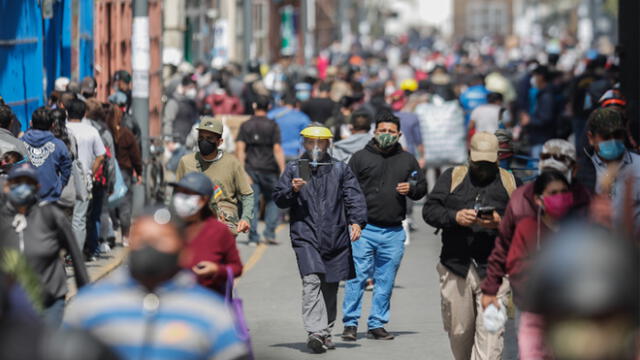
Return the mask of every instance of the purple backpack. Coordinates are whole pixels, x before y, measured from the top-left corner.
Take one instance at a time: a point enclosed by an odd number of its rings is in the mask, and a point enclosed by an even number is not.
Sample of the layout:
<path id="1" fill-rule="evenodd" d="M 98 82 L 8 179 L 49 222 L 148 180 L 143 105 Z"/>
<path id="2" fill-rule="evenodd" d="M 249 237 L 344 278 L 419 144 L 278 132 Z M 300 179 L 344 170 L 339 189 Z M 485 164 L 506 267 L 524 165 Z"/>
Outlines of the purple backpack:
<path id="1" fill-rule="evenodd" d="M 232 267 L 226 267 L 227 273 L 227 278 L 225 296 L 225 303 L 231 310 L 234 317 L 236 330 L 239 338 L 246 344 L 249 352 L 249 359 L 254 359 L 253 355 L 249 330 L 244 314 L 243 305 L 243 301 L 238 297 L 234 287 L 234 277 Z"/>

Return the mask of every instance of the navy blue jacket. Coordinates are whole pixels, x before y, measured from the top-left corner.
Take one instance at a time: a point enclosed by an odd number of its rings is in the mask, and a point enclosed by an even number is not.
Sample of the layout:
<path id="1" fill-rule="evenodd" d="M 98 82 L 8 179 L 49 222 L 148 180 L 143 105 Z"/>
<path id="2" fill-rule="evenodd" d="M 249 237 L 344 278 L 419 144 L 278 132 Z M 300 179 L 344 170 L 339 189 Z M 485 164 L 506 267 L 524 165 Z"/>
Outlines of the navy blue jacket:
<path id="1" fill-rule="evenodd" d="M 358 224 L 364 228 L 367 218 L 367 211 L 365 199 L 357 180 L 348 166 L 341 162 L 319 166 L 317 171 L 312 173 L 311 178 L 298 193 L 294 192 L 291 183 L 293 178 L 299 178 L 297 160 L 287 163 L 286 168 L 277 185 L 273 197 L 279 208 L 291 208 L 290 231 L 292 245 L 296 255 L 301 276 L 317 273 L 324 274 L 326 282 L 337 282 L 354 278 L 355 272 L 351 248 L 349 224 Z"/>
<path id="2" fill-rule="evenodd" d="M 529 141 L 531 145 L 540 145 L 553 138 L 556 137 L 556 133 L 558 108 L 554 88 L 550 85 L 545 88 L 539 90 L 535 111 L 531 116 L 531 121 L 527 128 L 529 136 Z"/>
<path id="3" fill-rule="evenodd" d="M 69 179 L 71 172 L 72 158 L 66 146 L 62 141 L 58 139 L 49 131 L 30 129 L 24 135 L 21 139 L 25 144 L 30 162 L 37 168 L 38 177 L 40 189 L 38 194 L 41 200 L 52 202 L 59 200 L 62 190 L 66 185 Z"/>

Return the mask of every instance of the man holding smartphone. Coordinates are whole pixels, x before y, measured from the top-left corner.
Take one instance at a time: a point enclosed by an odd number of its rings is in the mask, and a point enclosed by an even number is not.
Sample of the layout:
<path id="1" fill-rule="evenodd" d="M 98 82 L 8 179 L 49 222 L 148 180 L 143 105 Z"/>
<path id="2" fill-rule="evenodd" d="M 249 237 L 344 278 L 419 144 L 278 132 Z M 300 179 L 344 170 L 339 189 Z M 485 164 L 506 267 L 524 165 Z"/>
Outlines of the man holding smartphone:
<path id="1" fill-rule="evenodd" d="M 357 341 L 357 329 L 362 307 L 362 300 L 367 280 L 373 270 L 374 285 L 371 311 L 367 322 L 368 330 L 367 337 L 379 340 L 390 340 L 394 338 L 383 326 L 389 321 L 390 301 L 397 272 L 404 253 L 405 232 L 402 226 L 407 210 L 407 197 L 413 200 L 418 200 L 426 194 L 427 190 L 424 176 L 416 159 L 413 155 L 403 150 L 398 141 L 401 135 L 400 128 L 400 120 L 390 112 L 382 112 L 376 116 L 376 125 L 373 139 L 364 148 L 353 155 L 349 163 L 350 168 L 356 176 L 366 196 L 368 217 L 367 226 L 363 231 L 361 240 L 352 244 L 354 261 L 356 266 L 356 278 L 346 283 L 343 307 L 343 322 L 345 327 L 342 338 L 348 341 Z"/>
<path id="2" fill-rule="evenodd" d="M 331 331 L 337 315 L 337 294 L 339 281 L 353 278 L 355 273 L 350 242 L 357 242 L 367 220 L 367 210 L 364 195 L 357 180 L 348 166 L 331 158 L 328 151 L 333 133 L 326 127 L 313 125 L 301 131 L 304 141 L 305 152 L 299 160 L 289 162 L 273 193 L 274 202 L 281 208 L 290 208 L 290 230 L 292 245 L 295 251 L 303 287 L 302 311 L 304 327 L 307 332 L 307 346 L 318 354 L 336 348 L 331 339 Z"/>
<path id="3" fill-rule="evenodd" d="M 429 225 L 442 230 L 442 250 L 437 268 L 440 278 L 440 287 L 444 328 L 448 333 L 453 354 L 456 360 L 500 359 L 502 354 L 504 329 L 490 334 L 484 327 L 482 318 L 481 291 L 480 285 L 486 274 L 488 258 L 494 246 L 497 230 L 512 193 L 516 187 L 516 181 L 512 174 L 498 167 L 498 140 L 495 135 L 485 132 L 479 132 L 472 137 L 470 145 L 470 160 L 468 165 L 454 167 L 444 172 L 437 181 L 423 209 L 423 218 Z M 508 282 L 504 281 L 497 294 L 497 299 L 504 299 L 509 288 Z"/>

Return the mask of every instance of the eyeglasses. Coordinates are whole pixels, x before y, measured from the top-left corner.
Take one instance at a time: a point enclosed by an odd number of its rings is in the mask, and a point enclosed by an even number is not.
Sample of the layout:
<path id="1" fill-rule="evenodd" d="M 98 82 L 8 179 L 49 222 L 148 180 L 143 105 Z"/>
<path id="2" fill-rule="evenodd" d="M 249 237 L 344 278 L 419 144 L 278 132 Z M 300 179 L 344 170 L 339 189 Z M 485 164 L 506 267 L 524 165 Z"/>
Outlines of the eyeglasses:
<path id="1" fill-rule="evenodd" d="M 558 161 L 565 163 L 572 163 L 575 161 L 570 157 L 565 155 L 559 154 L 544 153 L 540 155 L 540 159 L 543 160 L 547 160 L 552 158 Z"/>

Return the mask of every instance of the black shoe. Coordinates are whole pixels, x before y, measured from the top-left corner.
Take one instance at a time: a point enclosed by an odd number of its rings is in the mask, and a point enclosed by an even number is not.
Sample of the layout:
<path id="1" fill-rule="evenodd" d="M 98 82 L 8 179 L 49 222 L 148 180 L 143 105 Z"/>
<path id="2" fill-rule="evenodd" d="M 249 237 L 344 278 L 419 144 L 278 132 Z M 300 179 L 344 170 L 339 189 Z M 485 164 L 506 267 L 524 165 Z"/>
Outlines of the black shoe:
<path id="1" fill-rule="evenodd" d="M 331 350 L 335 350 L 336 348 L 336 347 L 331 338 L 332 337 L 325 337 L 324 341 L 324 345 L 326 349 Z"/>
<path id="2" fill-rule="evenodd" d="M 367 337 L 371 339 L 380 340 L 393 340 L 394 336 L 386 331 L 382 326 L 381 328 L 377 328 L 369 330 L 367 334 Z"/>
<path id="3" fill-rule="evenodd" d="M 345 326 L 342 336 L 343 341 L 356 341 L 357 339 L 357 327 L 353 326 Z"/>
<path id="4" fill-rule="evenodd" d="M 317 334 L 312 334 L 308 336 L 307 347 L 313 351 L 315 353 L 325 353 L 327 349 L 325 346 L 323 337 Z"/>

